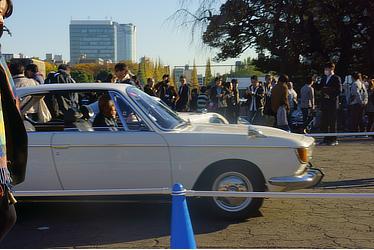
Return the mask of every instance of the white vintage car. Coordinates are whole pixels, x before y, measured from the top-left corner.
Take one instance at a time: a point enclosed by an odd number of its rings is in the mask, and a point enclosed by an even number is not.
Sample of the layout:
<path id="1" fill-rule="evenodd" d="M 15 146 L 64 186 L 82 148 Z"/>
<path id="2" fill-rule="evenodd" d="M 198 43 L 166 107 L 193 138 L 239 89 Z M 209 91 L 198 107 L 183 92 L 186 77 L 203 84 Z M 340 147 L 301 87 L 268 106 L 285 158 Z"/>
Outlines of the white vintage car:
<path id="1" fill-rule="evenodd" d="M 22 109 L 29 137 L 29 155 L 26 179 L 24 183 L 16 187 L 16 196 L 21 197 L 30 196 L 45 197 L 62 196 L 115 195 L 124 189 L 139 190 L 144 193 L 154 193 L 169 187 L 174 183 L 181 183 L 188 189 L 198 190 L 243 191 L 284 191 L 312 187 L 319 183 L 323 176 L 322 171 L 311 167 L 310 161 L 314 144 L 314 139 L 268 127 L 216 124 L 189 124 L 167 107 L 136 88 L 128 85 L 98 83 L 100 84 L 55 84 L 17 89 L 17 94 L 21 97 Z M 231 218 L 244 218 L 261 207 L 264 199 L 240 198 L 221 198 L 216 197 L 200 199 L 210 211 Z M 98 106 L 97 101 L 101 95 L 109 96 L 114 103 L 117 114 L 117 125 L 113 127 L 93 127 L 92 122 L 96 114 L 93 107 Z"/>

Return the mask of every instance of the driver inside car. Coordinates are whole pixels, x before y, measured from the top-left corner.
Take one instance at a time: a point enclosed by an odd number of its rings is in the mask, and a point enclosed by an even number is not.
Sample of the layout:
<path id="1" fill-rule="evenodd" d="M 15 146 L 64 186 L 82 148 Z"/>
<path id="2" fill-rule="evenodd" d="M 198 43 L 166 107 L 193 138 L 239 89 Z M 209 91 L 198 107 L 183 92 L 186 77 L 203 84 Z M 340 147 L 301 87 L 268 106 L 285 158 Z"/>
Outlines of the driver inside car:
<path id="1" fill-rule="evenodd" d="M 110 96 L 106 95 L 102 95 L 99 99 L 99 112 L 96 116 L 93 123 L 93 127 L 104 128 L 108 127 L 117 128 L 118 126 L 117 122 L 116 121 L 116 116 L 117 114 L 114 102 L 111 100 Z"/>

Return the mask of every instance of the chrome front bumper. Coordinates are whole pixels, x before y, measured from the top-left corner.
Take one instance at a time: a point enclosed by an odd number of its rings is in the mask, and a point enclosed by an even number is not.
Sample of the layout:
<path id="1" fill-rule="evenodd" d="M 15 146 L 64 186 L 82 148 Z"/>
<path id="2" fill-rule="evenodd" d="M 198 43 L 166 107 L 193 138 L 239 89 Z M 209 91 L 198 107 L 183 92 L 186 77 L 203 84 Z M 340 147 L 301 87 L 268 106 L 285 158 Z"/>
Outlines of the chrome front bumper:
<path id="1" fill-rule="evenodd" d="M 319 184 L 323 178 L 324 177 L 324 173 L 319 169 L 318 168 L 308 167 L 304 173 L 300 175 L 295 176 L 275 177 L 269 179 L 269 183 L 272 185 L 276 186 L 283 187 L 283 191 L 310 188 L 315 186 Z"/>

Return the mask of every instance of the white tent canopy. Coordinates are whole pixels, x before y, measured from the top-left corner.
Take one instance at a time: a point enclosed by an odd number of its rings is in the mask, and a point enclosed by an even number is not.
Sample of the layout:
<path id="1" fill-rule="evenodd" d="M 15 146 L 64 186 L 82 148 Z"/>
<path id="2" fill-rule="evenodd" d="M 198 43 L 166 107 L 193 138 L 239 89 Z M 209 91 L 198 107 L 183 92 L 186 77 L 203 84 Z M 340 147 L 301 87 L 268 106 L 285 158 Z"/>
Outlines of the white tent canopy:
<path id="1" fill-rule="evenodd" d="M 251 83 L 251 78 L 249 77 L 247 78 L 227 78 L 227 81 L 231 81 L 233 79 L 237 79 L 238 81 L 238 89 L 241 90 L 245 89 L 249 87 Z M 262 82 L 265 82 L 265 77 L 258 77 L 258 80 Z"/>

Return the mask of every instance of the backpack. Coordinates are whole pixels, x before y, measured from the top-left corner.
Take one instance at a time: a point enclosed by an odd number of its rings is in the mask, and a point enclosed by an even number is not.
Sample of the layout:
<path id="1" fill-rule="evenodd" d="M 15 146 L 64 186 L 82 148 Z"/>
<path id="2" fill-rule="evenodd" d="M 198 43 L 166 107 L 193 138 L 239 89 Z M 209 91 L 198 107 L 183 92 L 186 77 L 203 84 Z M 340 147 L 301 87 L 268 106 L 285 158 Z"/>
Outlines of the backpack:
<path id="1" fill-rule="evenodd" d="M 47 76 L 44 82 L 44 84 L 48 84 L 59 83 L 58 77 L 59 73 L 57 72 L 50 72 Z"/>
<path id="2" fill-rule="evenodd" d="M 364 84 L 362 82 L 361 84 L 361 88 L 358 87 L 359 96 L 361 104 L 363 105 L 367 105 L 368 103 L 368 93 Z M 352 95 L 352 84 L 350 87 L 350 98 L 349 103 L 351 103 L 354 99 L 354 95 Z M 355 84 L 354 82 L 353 84 Z"/>
<path id="3" fill-rule="evenodd" d="M 367 105 L 368 103 L 368 93 L 366 88 L 364 84 L 362 82 L 362 88 L 360 90 L 360 95 L 362 102 L 363 105 Z"/>

